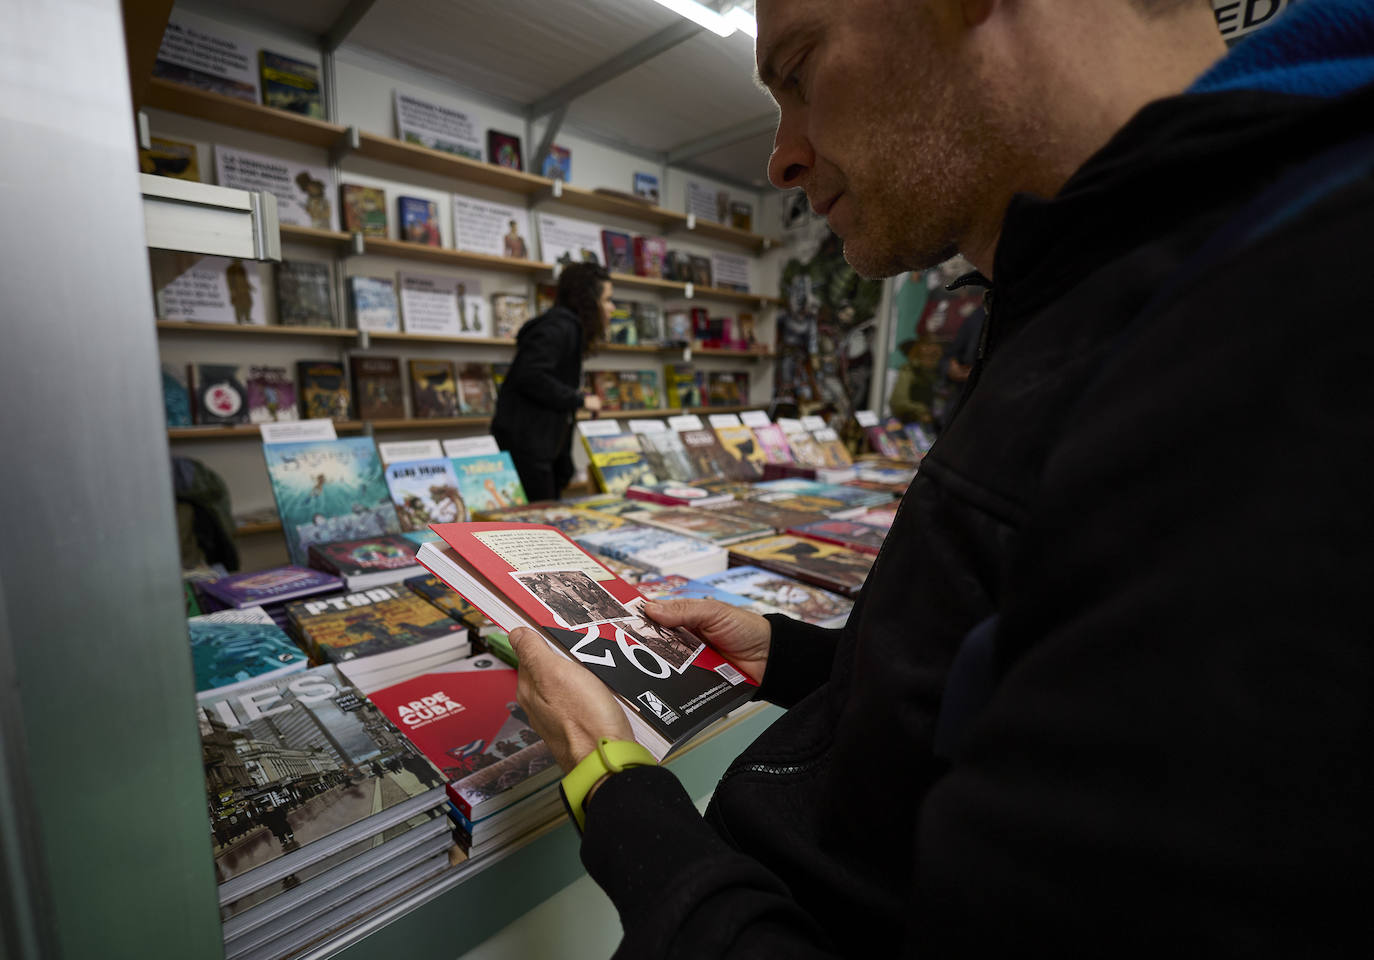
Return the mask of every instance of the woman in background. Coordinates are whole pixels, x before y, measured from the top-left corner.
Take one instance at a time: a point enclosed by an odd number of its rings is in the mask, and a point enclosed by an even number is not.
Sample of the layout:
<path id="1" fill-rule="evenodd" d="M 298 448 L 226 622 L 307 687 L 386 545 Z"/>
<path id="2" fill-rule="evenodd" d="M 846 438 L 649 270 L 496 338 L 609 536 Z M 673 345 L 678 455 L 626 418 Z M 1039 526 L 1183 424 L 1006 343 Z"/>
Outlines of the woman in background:
<path id="1" fill-rule="evenodd" d="M 557 499 L 573 474 L 571 447 L 574 418 L 578 409 L 600 410 L 599 398 L 582 393 L 582 361 L 594 345 L 603 341 L 612 308 L 612 285 L 607 271 L 597 263 L 576 263 L 565 266 L 559 278 L 555 306 L 524 325 L 517 335 L 516 353 L 499 393 L 491 431 L 501 449 L 509 451 L 529 501 Z"/>

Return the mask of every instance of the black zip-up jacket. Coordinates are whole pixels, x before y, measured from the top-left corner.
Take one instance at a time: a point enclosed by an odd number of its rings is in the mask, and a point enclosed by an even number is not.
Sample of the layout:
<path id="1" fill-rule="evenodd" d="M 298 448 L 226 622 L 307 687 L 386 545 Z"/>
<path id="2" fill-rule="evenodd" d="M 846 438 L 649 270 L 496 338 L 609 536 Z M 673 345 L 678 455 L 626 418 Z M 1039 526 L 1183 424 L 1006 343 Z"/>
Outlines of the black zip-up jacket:
<path id="1" fill-rule="evenodd" d="M 502 448 L 514 450 L 530 460 L 550 461 L 567 454 L 575 412 L 581 407 L 582 333 L 580 321 L 573 311 L 557 305 L 524 325 L 517 335 L 516 353 L 498 395 L 492 430 Z"/>
<path id="2" fill-rule="evenodd" d="M 1367 894 L 1374 862 L 1374 667 L 1374 283 L 1374 184 L 1367 173 L 1296 209 L 1258 240 L 1241 244 L 1180 283 L 1201 249 L 1273 182 L 1333 145 L 1368 135 L 1374 122 L 1374 87 L 1331 101 L 1249 91 L 1186 95 L 1149 104 L 1050 200 L 1018 195 L 1006 213 L 980 358 L 961 406 L 912 483 L 847 627 L 831 632 L 774 617 L 772 651 L 759 696 L 790 709 L 725 772 L 704 820 L 668 771 L 641 767 L 609 778 L 590 803 L 582 859 L 621 913 L 624 957 L 978 956 L 1015 949 L 1074 955 L 1368 956 Z M 1168 297 L 1133 324 L 1162 289 Z"/>

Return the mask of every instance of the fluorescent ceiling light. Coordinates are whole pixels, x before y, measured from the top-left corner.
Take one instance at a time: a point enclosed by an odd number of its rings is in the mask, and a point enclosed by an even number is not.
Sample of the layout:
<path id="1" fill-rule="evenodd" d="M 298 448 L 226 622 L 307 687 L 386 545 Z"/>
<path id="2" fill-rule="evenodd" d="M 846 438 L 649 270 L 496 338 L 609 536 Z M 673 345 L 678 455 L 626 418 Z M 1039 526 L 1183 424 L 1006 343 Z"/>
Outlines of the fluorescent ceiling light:
<path id="1" fill-rule="evenodd" d="M 736 31 L 737 24 L 696 0 L 653 0 L 661 5 L 711 31 L 722 37 L 728 37 Z"/>
<path id="2" fill-rule="evenodd" d="M 724 20 L 740 31 L 752 37 L 757 38 L 757 25 L 754 15 L 740 6 L 734 6 L 724 14 Z"/>

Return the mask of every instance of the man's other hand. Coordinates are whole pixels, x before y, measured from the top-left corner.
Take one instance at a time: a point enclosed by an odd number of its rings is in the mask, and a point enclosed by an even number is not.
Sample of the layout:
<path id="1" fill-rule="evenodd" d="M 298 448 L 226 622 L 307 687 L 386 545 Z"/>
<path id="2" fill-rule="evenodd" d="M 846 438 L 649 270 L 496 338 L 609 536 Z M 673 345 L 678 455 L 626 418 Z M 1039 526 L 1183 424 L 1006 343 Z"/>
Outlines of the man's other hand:
<path id="1" fill-rule="evenodd" d="M 761 682 L 771 645 L 771 624 L 762 616 L 752 611 L 737 608 L 713 599 L 668 599 L 648 601 L 642 609 L 649 618 L 665 626 L 687 628 L 699 636 L 734 665 L 756 682 Z"/>
<path id="2" fill-rule="evenodd" d="M 535 730 L 549 746 L 555 760 L 566 773 L 596 748 L 599 737 L 621 740 L 634 740 L 629 723 L 618 702 L 605 685 L 586 668 L 549 648 L 544 638 L 531 629 L 522 627 L 511 632 L 509 639 L 519 659 L 518 700 Z"/>

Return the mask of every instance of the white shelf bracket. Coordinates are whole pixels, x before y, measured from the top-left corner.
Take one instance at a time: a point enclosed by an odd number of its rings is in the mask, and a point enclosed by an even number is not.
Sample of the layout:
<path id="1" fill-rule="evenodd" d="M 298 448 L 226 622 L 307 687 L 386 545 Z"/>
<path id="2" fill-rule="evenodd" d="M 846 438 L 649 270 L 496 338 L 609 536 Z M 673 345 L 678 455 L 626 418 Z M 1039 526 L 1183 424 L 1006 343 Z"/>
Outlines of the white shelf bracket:
<path id="1" fill-rule="evenodd" d="M 694 213 L 688 212 L 686 216 L 686 230 L 691 231 L 696 229 L 696 217 Z"/>
<path id="2" fill-rule="evenodd" d="M 354 255 L 362 255 L 366 253 L 365 238 L 361 232 L 354 232 L 351 236 L 351 253 Z"/>
<path id="3" fill-rule="evenodd" d="M 687 299 L 694 299 L 694 284 L 690 281 L 685 283 L 684 288 L 684 297 Z"/>

